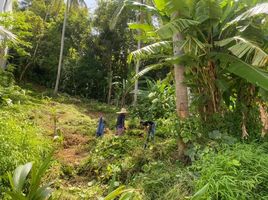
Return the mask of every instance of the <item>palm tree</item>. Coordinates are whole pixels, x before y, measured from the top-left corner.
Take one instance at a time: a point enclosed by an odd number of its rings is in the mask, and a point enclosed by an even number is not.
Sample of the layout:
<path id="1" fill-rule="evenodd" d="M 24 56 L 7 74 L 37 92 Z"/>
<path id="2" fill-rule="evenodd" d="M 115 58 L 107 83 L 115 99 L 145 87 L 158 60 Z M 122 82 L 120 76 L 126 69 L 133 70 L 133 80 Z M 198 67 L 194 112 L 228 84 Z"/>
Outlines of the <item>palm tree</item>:
<path id="1" fill-rule="evenodd" d="M 57 74 L 55 87 L 54 90 L 54 94 L 57 94 L 58 92 L 60 78 L 62 66 L 63 55 L 64 45 L 65 31 L 67 23 L 68 15 L 69 11 L 71 6 L 77 7 L 78 6 L 82 6 L 86 7 L 86 4 L 84 0 L 67 0 L 66 5 L 65 11 L 64 14 L 64 19 L 63 23 L 61 39 L 61 43 L 59 59 Z"/>

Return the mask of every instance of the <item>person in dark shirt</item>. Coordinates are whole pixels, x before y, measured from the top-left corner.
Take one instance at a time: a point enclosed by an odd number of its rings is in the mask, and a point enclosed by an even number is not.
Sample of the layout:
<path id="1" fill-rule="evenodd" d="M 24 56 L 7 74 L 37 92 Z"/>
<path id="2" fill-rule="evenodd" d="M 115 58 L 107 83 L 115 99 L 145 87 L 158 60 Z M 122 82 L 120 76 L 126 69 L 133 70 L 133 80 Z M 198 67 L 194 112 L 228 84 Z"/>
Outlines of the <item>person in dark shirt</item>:
<path id="1" fill-rule="evenodd" d="M 147 130 L 147 134 L 146 141 L 144 145 L 144 150 L 148 145 L 148 144 L 151 140 L 154 144 L 154 139 L 156 127 L 156 123 L 152 121 L 141 121 L 140 124 L 142 126 Z"/>
<path id="2" fill-rule="evenodd" d="M 105 128 L 105 122 L 103 116 L 101 115 L 99 120 L 97 129 L 96 134 L 97 137 L 99 137 L 103 136 Z"/>
<path id="3" fill-rule="evenodd" d="M 126 129 L 125 126 L 125 120 L 127 112 L 125 108 L 122 108 L 120 112 L 117 112 L 118 115 L 116 125 L 116 135 L 121 135 L 123 134 L 125 129 Z"/>

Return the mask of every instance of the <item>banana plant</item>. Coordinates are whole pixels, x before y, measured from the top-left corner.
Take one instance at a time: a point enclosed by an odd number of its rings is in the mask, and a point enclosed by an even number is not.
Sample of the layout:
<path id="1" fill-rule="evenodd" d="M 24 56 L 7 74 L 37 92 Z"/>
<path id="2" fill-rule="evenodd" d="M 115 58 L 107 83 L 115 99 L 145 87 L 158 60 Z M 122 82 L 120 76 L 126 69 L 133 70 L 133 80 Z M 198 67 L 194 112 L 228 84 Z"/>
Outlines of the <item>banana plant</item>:
<path id="1" fill-rule="evenodd" d="M 129 56 L 129 61 L 143 59 L 158 56 L 159 62 L 155 65 L 149 66 L 137 74 L 136 77 L 143 75 L 151 70 L 155 70 L 168 65 L 175 65 L 175 74 L 178 79 L 176 83 L 178 98 L 176 100 L 184 98 L 184 93 L 186 86 L 180 83 L 185 82 L 190 89 L 195 95 L 203 108 L 198 110 L 204 110 L 209 115 L 220 111 L 222 103 L 223 96 L 230 95 L 233 85 L 238 84 L 243 80 L 257 88 L 261 88 L 268 91 L 268 84 L 267 67 L 268 63 L 267 40 L 267 25 L 268 3 L 261 0 L 251 1 L 241 0 L 242 1 L 231 0 L 154 0 L 154 6 L 142 5 L 129 0 L 123 3 L 124 7 L 147 9 L 157 21 L 156 25 L 152 24 L 135 24 L 135 28 L 143 29 L 145 33 L 144 36 L 154 38 L 155 43 L 151 44 L 133 52 Z M 151 29 L 146 31 L 143 27 L 147 27 L 151 25 Z M 181 101 L 176 103 L 181 106 Z"/>

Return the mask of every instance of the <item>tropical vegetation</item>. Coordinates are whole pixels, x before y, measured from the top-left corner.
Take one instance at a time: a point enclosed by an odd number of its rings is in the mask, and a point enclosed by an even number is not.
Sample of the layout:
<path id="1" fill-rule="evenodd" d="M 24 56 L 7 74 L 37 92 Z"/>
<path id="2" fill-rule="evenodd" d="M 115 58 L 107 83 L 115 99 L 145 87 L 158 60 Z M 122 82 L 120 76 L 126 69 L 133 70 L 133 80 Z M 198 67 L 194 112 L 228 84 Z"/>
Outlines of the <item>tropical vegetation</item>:
<path id="1" fill-rule="evenodd" d="M 268 2 L 260 0 L 98 0 L 96 8 L 92 9 L 86 0 L 28 0 L 16 1 L 5 0 L 0 3 L 0 164 L 0 199 L 31 200 L 59 199 L 65 200 L 88 199 L 152 200 L 159 199 L 181 200 L 186 199 L 240 200 L 253 199 L 263 200 L 268 198 L 268 145 L 267 141 L 268 121 Z M 127 109 L 124 135 L 115 136 L 117 113 L 122 107 Z M 153 121 L 156 128 L 154 140 L 148 140 L 148 127 L 142 127 L 145 121 Z M 96 137 L 96 130 L 101 116 L 104 120 L 105 131 L 103 137 Z"/>

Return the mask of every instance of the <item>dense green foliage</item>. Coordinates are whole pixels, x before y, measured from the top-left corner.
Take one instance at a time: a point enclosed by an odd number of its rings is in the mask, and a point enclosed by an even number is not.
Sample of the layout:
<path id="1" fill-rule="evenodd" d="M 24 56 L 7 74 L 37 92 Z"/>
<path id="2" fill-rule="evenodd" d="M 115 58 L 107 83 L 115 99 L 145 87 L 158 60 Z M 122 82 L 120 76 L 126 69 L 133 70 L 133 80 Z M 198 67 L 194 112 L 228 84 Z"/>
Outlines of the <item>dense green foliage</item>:
<path id="1" fill-rule="evenodd" d="M 268 3 L 262 0 L 148 0 L 143 1 L 115 0 L 99 0 L 93 14 L 84 6 L 83 1 L 73 0 L 24 0 L 14 1 L 13 12 L 0 12 L 0 173 L 1 199 L 19 199 L 28 200 L 51 199 L 74 200 L 78 199 L 131 200 L 169 200 L 202 199 L 219 200 L 252 199 L 263 200 L 268 198 L 268 146 L 267 142 L 268 122 L 267 95 L 268 87 L 268 17 Z M 127 108 L 125 133 L 121 136 L 114 136 L 117 113 L 123 106 Z M 154 140 L 145 145 L 148 127 L 142 127 L 141 121 L 154 120 L 156 129 Z M 96 137 L 96 130 L 100 117 L 104 117 L 105 129 L 103 137 Z M 138 80 L 138 99 L 132 104 L 134 84 Z M 59 93 L 50 91 L 56 84 L 56 75 L 59 79 Z M 43 160 L 53 148 L 51 161 Z M 62 68 L 58 67 L 61 51 L 63 55 Z M 60 68 L 62 73 L 57 76 Z M 134 70 L 139 65 L 139 70 Z"/>

